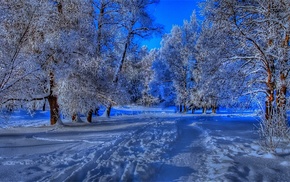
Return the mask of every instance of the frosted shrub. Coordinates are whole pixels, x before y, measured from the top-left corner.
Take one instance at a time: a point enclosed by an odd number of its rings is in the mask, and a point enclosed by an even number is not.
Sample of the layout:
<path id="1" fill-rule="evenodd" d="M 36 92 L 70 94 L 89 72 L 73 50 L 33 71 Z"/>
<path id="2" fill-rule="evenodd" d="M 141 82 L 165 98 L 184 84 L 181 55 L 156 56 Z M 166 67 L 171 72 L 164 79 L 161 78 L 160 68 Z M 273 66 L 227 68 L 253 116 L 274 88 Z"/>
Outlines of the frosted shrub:
<path id="1" fill-rule="evenodd" d="M 287 149 L 290 145 L 290 130 L 289 126 L 287 122 L 287 118 L 283 109 L 277 109 L 275 106 L 272 111 L 271 116 L 271 117 L 267 118 L 269 119 L 263 118 L 262 119 L 259 126 L 259 132 L 261 139 L 261 144 L 264 150 L 272 152 L 277 152 L 277 149 Z"/>
<path id="2" fill-rule="evenodd" d="M 137 101 L 137 104 L 143 105 L 149 107 L 157 104 L 161 101 L 157 98 L 156 98 L 149 94 L 145 93 L 143 93 L 142 96 L 142 98 Z"/>

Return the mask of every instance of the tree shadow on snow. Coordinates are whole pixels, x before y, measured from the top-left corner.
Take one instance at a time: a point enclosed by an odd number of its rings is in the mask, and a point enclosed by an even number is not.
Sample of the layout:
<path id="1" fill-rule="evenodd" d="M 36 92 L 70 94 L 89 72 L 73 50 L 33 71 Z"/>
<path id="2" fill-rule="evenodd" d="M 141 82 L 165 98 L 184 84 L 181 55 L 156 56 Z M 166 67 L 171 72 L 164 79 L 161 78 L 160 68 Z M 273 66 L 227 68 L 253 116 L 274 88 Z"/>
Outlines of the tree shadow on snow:
<path id="1" fill-rule="evenodd" d="M 158 174 L 156 175 L 156 179 L 153 179 L 153 181 L 172 181 L 181 180 L 180 178 L 184 176 L 189 176 L 193 173 L 196 173 L 196 171 L 191 168 L 187 167 L 180 167 L 167 164 L 163 164 L 165 165 L 162 165 L 162 171 L 166 171 L 166 175 L 162 174 Z"/>

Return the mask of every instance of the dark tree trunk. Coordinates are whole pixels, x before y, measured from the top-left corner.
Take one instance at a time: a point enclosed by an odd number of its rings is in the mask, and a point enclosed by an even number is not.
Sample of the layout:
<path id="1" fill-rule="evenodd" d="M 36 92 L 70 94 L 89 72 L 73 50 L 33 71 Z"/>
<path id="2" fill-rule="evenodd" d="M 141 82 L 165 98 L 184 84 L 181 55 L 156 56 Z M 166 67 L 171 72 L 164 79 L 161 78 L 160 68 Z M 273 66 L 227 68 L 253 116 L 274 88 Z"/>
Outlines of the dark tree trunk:
<path id="1" fill-rule="evenodd" d="M 91 109 L 88 113 L 87 117 L 87 121 L 90 123 L 92 122 L 92 118 L 93 110 Z"/>
<path id="2" fill-rule="evenodd" d="M 95 108 L 94 114 L 97 116 L 99 116 L 99 108 Z"/>
<path id="3" fill-rule="evenodd" d="M 78 114 L 73 114 L 72 117 L 72 121 L 76 121 L 77 115 Z"/>
<path id="4" fill-rule="evenodd" d="M 273 108 L 271 99 L 268 95 L 266 102 L 265 103 L 266 108 L 265 109 L 265 116 L 266 120 L 269 120 L 271 117 Z"/>
<path id="5" fill-rule="evenodd" d="M 58 12 L 61 14 L 63 13 L 62 8 L 62 3 L 60 2 L 57 3 Z"/>
<path id="6" fill-rule="evenodd" d="M 55 87 L 55 83 L 54 76 L 53 72 L 50 72 L 50 94 L 47 99 L 49 103 L 50 107 L 50 121 L 51 125 L 52 125 L 56 124 L 59 118 L 60 118 L 59 107 L 58 103 L 57 96 L 53 95 L 53 90 Z"/>
<path id="7" fill-rule="evenodd" d="M 111 105 L 107 107 L 104 114 L 105 117 L 110 117 L 111 109 L 112 106 Z"/>
<path id="8" fill-rule="evenodd" d="M 42 111 L 45 111 L 46 107 L 46 100 L 45 98 L 43 106 Z"/>
<path id="9" fill-rule="evenodd" d="M 193 107 L 191 110 L 192 114 L 194 114 L 195 110 Z"/>
<path id="10" fill-rule="evenodd" d="M 203 107 L 203 112 L 201 113 L 206 114 L 206 109 L 207 111 L 206 107 Z"/>
<path id="11" fill-rule="evenodd" d="M 52 95 L 48 97 L 48 101 L 50 106 L 50 121 L 51 125 L 52 125 L 56 124 L 58 120 L 60 115 L 59 112 L 59 106 L 57 101 L 57 97 Z"/>
<path id="12" fill-rule="evenodd" d="M 182 106 L 183 105 L 179 104 L 179 113 L 183 112 L 182 111 Z"/>
<path id="13" fill-rule="evenodd" d="M 118 78 L 119 74 L 122 70 L 123 66 L 125 60 L 128 47 L 129 42 L 127 41 L 125 44 L 125 46 L 123 52 L 122 57 L 118 66 L 114 77 L 113 82 L 116 83 L 118 82 Z"/>
<path id="14" fill-rule="evenodd" d="M 183 105 L 183 113 L 186 113 L 187 112 L 187 108 L 186 105 Z"/>
<path id="15" fill-rule="evenodd" d="M 213 106 L 212 109 L 212 113 L 216 114 L 217 107 L 215 106 Z"/>

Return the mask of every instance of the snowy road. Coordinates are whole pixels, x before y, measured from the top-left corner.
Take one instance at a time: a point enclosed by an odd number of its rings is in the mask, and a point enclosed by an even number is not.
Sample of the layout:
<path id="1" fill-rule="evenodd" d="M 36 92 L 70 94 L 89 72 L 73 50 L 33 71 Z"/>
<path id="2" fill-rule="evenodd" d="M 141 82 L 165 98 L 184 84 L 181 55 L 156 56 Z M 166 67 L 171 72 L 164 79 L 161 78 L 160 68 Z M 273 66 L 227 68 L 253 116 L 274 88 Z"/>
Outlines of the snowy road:
<path id="1" fill-rule="evenodd" d="M 164 163 L 158 172 L 156 177 L 153 181 L 176 181 L 174 180 L 183 181 L 194 181 L 198 178 L 198 174 L 202 172 L 202 164 L 204 163 L 202 155 L 205 150 L 204 144 L 202 142 L 202 136 L 203 132 L 196 124 L 192 118 L 190 119 L 183 118 L 177 120 L 177 137 L 175 141 L 172 146 L 172 150 L 167 152 L 165 159 L 166 159 Z"/>
<path id="2" fill-rule="evenodd" d="M 0 136 L 0 171 L 1 181 L 71 181 L 110 181 L 121 180 L 125 181 L 132 180 L 144 181 L 148 180 L 156 173 L 155 169 L 158 169 L 162 162 L 161 156 L 169 149 L 170 145 L 176 138 L 176 123 L 174 120 L 158 119 L 152 119 L 144 117 L 141 119 L 126 119 L 126 121 L 112 121 L 79 126 L 68 126 L 57 128 L 52 127 L 28 128 L 15 128 L 2 130 Z"/>
<path id="3" fill-rule="evenodd" d="M 286 152 L 282 155 L 275 156 L 261 152 L 257 143 L 258 135 L 253 131 L 255 118 L 236 118 L 216 116 L 204 117 L 185 117 L 181 116 L 161 117 L 142 115 L 144 116 L 118 117 L 101 122 L 97 122 L 90 124 L 76 124 L 62 127 L 8 128 L 0 130 L 0 181 L 135 181 L 274 181 L 287 181 L 290 177 L 290 151 Z"/>

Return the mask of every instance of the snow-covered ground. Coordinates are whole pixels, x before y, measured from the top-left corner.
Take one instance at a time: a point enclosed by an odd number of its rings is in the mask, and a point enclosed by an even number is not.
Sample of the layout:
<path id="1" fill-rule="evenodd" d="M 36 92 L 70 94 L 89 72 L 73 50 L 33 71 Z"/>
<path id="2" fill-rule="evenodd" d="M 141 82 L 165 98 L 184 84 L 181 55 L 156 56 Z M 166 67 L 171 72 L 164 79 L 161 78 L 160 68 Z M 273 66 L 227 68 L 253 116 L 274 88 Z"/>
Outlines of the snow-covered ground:
<path id="1" fill-rule="evenodd" d="M 290 151 L 286 149 L 275 155 L 264 152 L 259 145 L 259 137 L 254 125 L 257 125 L 257 118 L 252 116 L 242 117 L 238 115 L 195 115 L 165 114 L 161 112 L 157 114 L 146 114 L 126 116 L 117 116 L 109 119 L 105 118 L 95 117 L 93 123 L 67 123 L 63 126 L 47 126 L 44 122 L 40 125 L 35 125 L 26 119 L 27 126 L 22 122 L 21 127 L 1 127 L 0 132 L 0 181 L 137 181 L 288 181 L 290 177 Z M 41 121 L 41 117 L 37 116 L 38 120 Z"/>
<path id="2" fill-rule="evenodd" d="M 22 127 L 41 126 L 49 126 L 50 124 L 49 120 L 50 112 L 48 111 L 42 111 L 38 110 L 29 112 L 24 110 L 17 110 L 10 114 L 4 115 L 0 112 L 0 128 Z M 173 106 L 165 108 L 159 107 L 154 107 L 132 106 L 117 106 L 112 108 L 111 112 L 111 116 L 128 116 L 146 114 L 151 114 L 165 117 L 170 116 L 176 117 L 178 115 L 183 117 L 185 114 L 177 114 L 176 111 L 177 108 Z M 236 116 L 256 116 L 257 112 L 252 110 L 248 110 L 226 109 L 219 109 L 216 116 L 231 116 L 229 117 Z M 194 116 L 212 116 L 210 109 L 206 114 L 202 114 L 202 110 L 201 109 L 194 111 Z M 105 107 L 101 107 L 98 113 L 101 117 L 105 111 Z M 70 118 L 62 118 L 62 122 L 70 122 Z M 187 114 L 192 114 L 191 111 L 188 111 Z M 97 117 L 94 114 L 93 117 Z"/>

